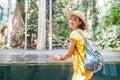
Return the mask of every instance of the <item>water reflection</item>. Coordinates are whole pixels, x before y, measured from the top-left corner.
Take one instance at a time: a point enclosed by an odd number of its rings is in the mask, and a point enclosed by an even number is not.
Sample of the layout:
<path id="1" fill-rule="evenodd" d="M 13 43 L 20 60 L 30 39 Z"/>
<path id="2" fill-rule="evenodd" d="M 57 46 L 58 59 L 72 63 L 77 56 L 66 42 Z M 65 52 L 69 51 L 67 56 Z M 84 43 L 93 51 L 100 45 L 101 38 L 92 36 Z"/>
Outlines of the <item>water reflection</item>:
<path id="1" fill-rule="evenodd" d="M 120 75 L 119 77 L 120 73 L 120 64 L 114 64 L 116 63 L 112 64 L 114 63 L 110 64 L 105 64 L 101 70 L 99 72 L 95 73 L 92 79 L 93 80 L 120 80 Z"/>
<path id="2" fill-rule="evenodd" d="M 39 64 L 29 65 L 22 65 L 18 64 L 20 65 L 8 65 L 0 66 L 0 80 L 71 80 L 73 72 L 72 65 L 68 64 L 70 65 L 64 64 L 47 64 L 45 65 L 41 64 L 37 65 Z M 102 70 L 94 74 L 93 78 L 90 80 L 120 80 L 120 64 L 105 64 L 103 68 L 101 69 Z"/>
<path id="3" fill-rule="evenodd" d="M 103 75 L 108 76 L 114 77 L 118 76 L 117 73 L 117 71 L 116 64 L 111 64 L 103 66 Z"/>

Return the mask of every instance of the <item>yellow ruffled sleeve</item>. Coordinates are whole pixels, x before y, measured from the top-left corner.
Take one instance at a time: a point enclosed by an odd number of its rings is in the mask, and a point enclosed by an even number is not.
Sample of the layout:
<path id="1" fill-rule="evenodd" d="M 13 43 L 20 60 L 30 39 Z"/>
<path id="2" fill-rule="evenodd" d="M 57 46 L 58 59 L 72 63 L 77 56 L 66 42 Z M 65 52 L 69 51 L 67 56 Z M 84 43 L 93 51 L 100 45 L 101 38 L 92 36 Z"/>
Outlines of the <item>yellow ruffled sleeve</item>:
<path id="1" fill-rule="evenodd" d="M 78 32 L 76 31 L 72 31 L 74 32 L 71 32 L 69 39 L 69 40 L 73 39 L 77 41 L 78 41 L 82 38 Z"/>

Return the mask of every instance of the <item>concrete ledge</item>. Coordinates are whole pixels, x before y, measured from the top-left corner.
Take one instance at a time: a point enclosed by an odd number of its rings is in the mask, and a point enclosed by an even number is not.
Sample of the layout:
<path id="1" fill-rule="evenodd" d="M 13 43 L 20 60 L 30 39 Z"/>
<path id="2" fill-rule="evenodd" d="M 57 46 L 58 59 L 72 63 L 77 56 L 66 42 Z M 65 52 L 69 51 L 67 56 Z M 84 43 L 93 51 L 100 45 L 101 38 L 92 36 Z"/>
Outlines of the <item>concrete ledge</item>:
<path id="1" fill-rule="evenodd" d="M 49 56 L 50 54 L 55 53 L 60 55 L 64 55 L 67 51 L 68 50 L 49 50 L 45 51 L 35 50 L 1 50 L 0 53 L 0 64 L 28 64 L 26 63 L 31 64 L 33 64 L 46 63 L 44 64 L 48 63 L 46 64 L 51 63 L 67 63 L 65 62 L 70 63 L 72 62 L 71 58 L 64 61 L 58 61 L 60 62 L 51 59 Z M 102 51 L 101 52 L 104 58 L 104 60 L 106 63 L 119 62 L 120 64 L 120 51 L 106 51 L 108 50 L 104 51 L 106 50 Z"/>

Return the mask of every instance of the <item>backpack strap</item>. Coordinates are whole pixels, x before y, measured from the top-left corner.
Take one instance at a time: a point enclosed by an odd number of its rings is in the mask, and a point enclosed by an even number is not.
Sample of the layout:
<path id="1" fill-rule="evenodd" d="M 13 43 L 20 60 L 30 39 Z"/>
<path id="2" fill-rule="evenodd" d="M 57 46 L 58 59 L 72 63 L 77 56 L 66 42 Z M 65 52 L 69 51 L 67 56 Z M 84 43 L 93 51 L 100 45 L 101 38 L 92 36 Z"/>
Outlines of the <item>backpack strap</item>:
<path id="1" fill-rule="evenodd" d="M 84 35 L 80 30 L 76 30 L 83 38 L 85 41 L 84 37 L 85 39 L 87 35 L 85 37 Z M 76 51 L 78 52 L 83 62 L 83 58 L 79 51 L 77 47 L 75 46 Z"/>
<path id="2" fill-rule="evenodd" d="M 85 38 L 84 34 L 79 30 L 75 30 L 84 38 Z"/>
<path id="3" fill-rule="evenodd" d="M 86 32 L 85 36 L 82 31 L 78 30 L 75 30 L 84 38 L 82 39 L 88 38 L 88 32 Z"/>

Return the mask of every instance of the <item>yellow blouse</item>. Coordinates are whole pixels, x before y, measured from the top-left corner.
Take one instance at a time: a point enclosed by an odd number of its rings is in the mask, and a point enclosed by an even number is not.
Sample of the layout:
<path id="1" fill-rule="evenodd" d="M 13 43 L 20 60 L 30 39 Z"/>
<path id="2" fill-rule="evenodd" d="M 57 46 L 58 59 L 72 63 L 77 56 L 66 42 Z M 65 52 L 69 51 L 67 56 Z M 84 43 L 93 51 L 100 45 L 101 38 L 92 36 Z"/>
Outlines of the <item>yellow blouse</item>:
<path id="1" fill-rule="evenodd" d="M 74 72 L 81 74 L 81 77 L 83 75 L 87 77 L 87 76 L 90 77 L 88 76 L 93 74 L 92 73 L 85 69 L 83 65 L 82 60 L 79 54 L 75 49 L 74 52 L 72 56 L 73 68 Z M 70 35 L 69 39 L 73 39 L 77 41 L 76 44 L 76 46 L 83 58 L 85 58 L 85 53 L 84 44 L 84 40 L 80 34 L 76 31 L 72 31 Z M 86 32 L 87 31 L 83 31 L 81 30 L 84 35 Z"/>

